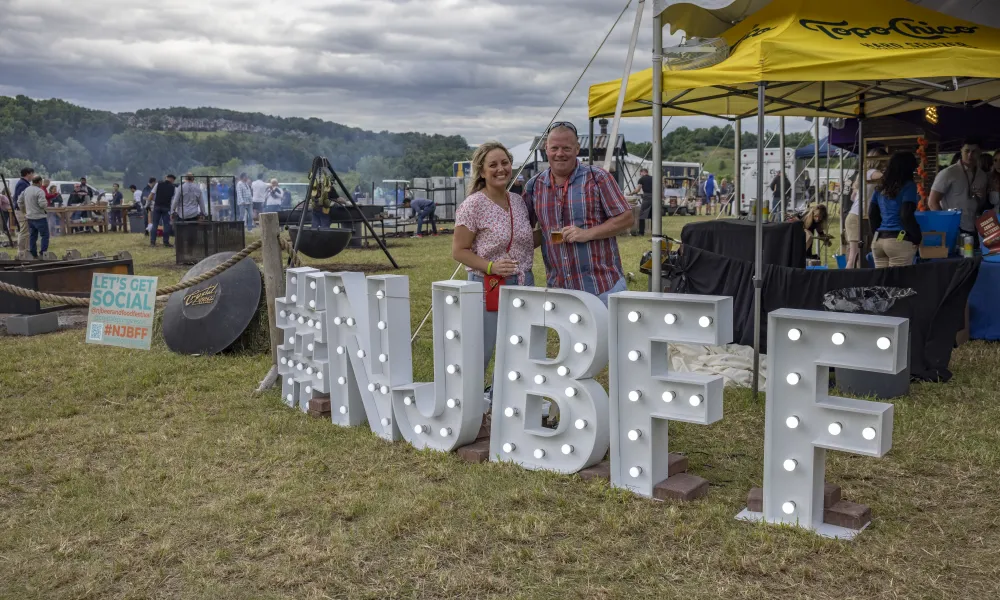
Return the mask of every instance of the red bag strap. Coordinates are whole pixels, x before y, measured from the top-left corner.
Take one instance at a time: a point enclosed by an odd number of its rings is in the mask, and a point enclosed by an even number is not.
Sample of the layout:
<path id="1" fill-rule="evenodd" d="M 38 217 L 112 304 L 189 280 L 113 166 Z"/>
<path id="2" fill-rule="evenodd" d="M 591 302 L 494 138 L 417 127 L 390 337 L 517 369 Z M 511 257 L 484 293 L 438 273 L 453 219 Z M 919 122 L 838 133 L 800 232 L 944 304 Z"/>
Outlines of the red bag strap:
<path id="1" fill-rule="evenodd" d="M 506 251 L 508 253 L 511 251 L 514 234 L 513 227 L 514 227 L 513 218 L 513 208 L 511 200 L 511 196 L 509 191 L 507 195 L 508 199 L 508 209 L 510 220 L 510 238 Z"/>

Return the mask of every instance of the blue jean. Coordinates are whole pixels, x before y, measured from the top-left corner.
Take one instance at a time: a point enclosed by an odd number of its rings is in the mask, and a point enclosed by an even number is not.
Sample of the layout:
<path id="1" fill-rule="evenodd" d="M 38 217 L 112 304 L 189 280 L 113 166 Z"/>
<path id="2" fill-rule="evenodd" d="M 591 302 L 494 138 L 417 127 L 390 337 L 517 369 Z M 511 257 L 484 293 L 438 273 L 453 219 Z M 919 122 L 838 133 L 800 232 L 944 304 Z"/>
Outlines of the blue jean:
<path id="1" fill-rule="evenodd" d="M 313 229 L 330 228 L 331 222 L 330 215 L 314 211 L 311 214 L 311 225 Z"/>
<path id="2" fill-rule="evenodd" d="M 608 306 L 609 302 L 609 296 L 612 294 L 628 290 L 627 289 L 627 285 L 625 279 L 621 278 L 611 289 L 604 293 L 598 296 L 605 306 Z"/>
<path id="3" fill-rule="evenodd" d="M 163 229 L 163 239 L 164 245 L 168 245 L 171 232 L 171 225 L 170 221 L 169 208 L 163 208 L 155 207 L 152 212 L 151 220 L 152 228 L 150 232 L 150 242 L 151 246 L 156 246 L 157 230 L 158 226 L 162 223 Z"/>
<path id="4" fill-rule="evenodd" d="M 29 219 L 28 223 L 30 234 L 29 242 L 30 252 L 33 257 L 37 258 L 38 254 L 36 246 L 39 235 L 41 238 L 41 250 L 42 254 L 48 251 L 49 241 L 49 231 L 47 218 Z"/>
<path id="5" fill-rule="evenodd" d="M 427 219 L 430 224 L 433 233 L 437 235 L 436 218 L 435 212 L 436 210 L 436 204 L 431 204 L 416 213 L 417 225 L 417 236 L 422 234 L 424 220 Z"/>
<path id="6" fill-rule="evenodd" d="M 483 338 L 484 348 L 484 368 L 487 368 L 495 352 L 498 321 L 498 312 L 486 311 L 484 306 L 484 334 Z M 533 273 L 529 271 L 526 274 L 524 286 L 535 286 Z M 468 271 L 467 278 L 470 281 L 483 282 L 483 278 Z M 504 285 L 518 285 L 517 275 L 506 278 Z"/>
<path id="7" fill-rule="evenodd" d="M 109 224 L 112 228 L 112 230 L 116 230 L 118 228 L 123 226 L 123 213 L 121 209 L 117 206 L 109 208 Z"/>
<path id="8" fill-rule="evenodd" d="M 240 205 L 239 210 L 240 220 L 243 220 L 245 223 L 247 231 L 253 231 L 253 213 L 251 205 L 247 204 L 248 205 Z"/>

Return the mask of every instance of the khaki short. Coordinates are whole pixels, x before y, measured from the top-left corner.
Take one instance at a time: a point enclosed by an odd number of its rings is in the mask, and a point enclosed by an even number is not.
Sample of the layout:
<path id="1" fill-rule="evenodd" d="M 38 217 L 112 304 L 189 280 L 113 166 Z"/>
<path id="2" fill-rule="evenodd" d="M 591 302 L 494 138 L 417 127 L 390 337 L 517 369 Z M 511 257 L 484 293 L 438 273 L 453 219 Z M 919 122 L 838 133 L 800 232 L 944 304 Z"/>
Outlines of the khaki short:
<path id="1" fill-rule="evenodd" d="M 861 241 L 861 219 L 859 215 L 853 214 L 848 214 L 845 221 L 845 234 L 848 243 L 857 243 Z"/>

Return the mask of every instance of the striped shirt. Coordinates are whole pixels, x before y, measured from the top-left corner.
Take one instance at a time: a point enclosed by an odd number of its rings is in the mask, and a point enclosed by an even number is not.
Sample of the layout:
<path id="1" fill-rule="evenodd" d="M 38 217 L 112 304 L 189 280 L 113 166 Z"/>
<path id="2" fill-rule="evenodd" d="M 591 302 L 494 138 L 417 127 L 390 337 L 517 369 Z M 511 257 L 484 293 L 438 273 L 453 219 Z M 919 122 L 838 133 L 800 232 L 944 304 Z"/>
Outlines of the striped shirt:
<path id="1" fill-rule="evenodd" d="M 551 232 L 573 225 L 581 229 L 593 228 L 631 209 L 614 179 L 602 168 L 579 164 L 564 185 L 556 186 L 549 169 L 532 178 L 526 185 L 524 198 L 529 207 L 533 223 L 540 223 L 543 235 L 542 254 L 546 269 L 547 287 L 580 290 L 599 296 L 613 288 L 624 276 L 617 241 L 613 237 L 582 243 L 552 243 Z"/>

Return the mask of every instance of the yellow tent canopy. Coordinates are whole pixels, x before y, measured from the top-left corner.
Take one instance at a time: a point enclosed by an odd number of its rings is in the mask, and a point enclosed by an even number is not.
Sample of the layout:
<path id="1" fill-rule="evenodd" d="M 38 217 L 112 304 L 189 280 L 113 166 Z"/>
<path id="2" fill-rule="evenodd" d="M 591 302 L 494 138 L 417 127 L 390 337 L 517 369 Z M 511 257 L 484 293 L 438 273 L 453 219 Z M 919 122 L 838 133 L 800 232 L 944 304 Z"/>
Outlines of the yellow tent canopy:
<path id="1" fill-rule="evenodd" d="M 730 47 L 729 58 L 713 66 L 696 70 L 670 71 L 666 59 L 663 74 L 663 115 L 751 116 L 758 112 L 757 84 L 767 82 L 766 111 L 768 115 L 846 117 L 883 115 L 909 111 L 927 106 L 966 106 L 1000 100 L 1000 30 L 957 19 L 901 0 L 839 0 L 830 3 L 811 0 L 776 0 L 721 35 Z M 651 116 L 652 68 L 630 76 L 622 116 Z M 592 85 L 589 96 L 590 118 L 613 116 L 622 80 Z"/>

